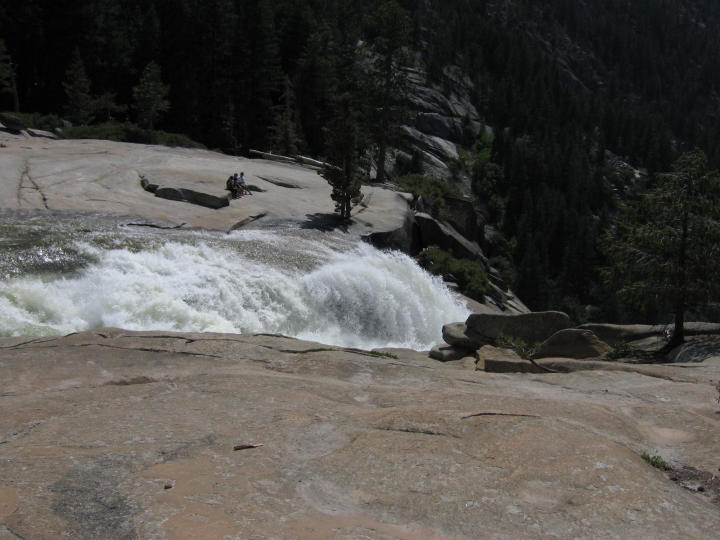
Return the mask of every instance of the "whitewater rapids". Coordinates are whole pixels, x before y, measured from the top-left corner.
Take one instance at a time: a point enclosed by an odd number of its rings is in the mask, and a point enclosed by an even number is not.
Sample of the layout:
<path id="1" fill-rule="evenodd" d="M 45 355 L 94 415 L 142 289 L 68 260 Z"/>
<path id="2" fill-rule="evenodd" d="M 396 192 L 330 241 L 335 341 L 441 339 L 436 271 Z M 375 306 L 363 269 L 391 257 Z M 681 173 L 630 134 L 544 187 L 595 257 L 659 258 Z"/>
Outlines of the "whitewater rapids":
<path id="1" fill-rule="evenodd" d="M 167 330 L 191 332 L 277 333 L 332 345 L 363 348 L 398 347 L 426 350 L 440 342 L 442 325 L 465 319 L 470 311 L 440 280 L 424 271 L 410 257 L 398 252 L 380 251 L 360 241 L 317 231 L 290 232 L 255 230 L 222 235 L 195 233 L 182 235 L 107 235 L 71 238 L 61 255 L 37 248 L 33 255 L 53 259 L 50 271 L 40 263 L 30 270 L 6 271 L 0 282 L 0 336 L 55 335 L 102 327 L 116 327 L 132 330 Z M 23 266 L 20 254 L 8 264 Z"/>

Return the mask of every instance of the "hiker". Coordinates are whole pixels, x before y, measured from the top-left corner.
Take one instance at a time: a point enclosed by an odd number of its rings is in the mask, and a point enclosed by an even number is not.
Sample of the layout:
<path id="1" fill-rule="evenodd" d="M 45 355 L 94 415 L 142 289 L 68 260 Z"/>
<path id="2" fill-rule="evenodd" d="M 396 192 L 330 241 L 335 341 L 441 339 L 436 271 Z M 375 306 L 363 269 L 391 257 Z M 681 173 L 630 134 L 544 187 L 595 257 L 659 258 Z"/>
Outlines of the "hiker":
<path id="1" fill-rule="evenodd" d="M 239 197 L 239 186 L 237 174 L 233 174 L 235 175 L 230 175 L 226 182 L 226 190 L 231 191 L 231 197 L 234 199 Z"/>
<path id="2" fill-rule="evenodd" d="M 238 190 L 239 190 L 241 194 L 246 193 L 252 195 L 251 191 L 247 185 L 244 175 L 244 172 L 241 172 L 238 181 Z"/>

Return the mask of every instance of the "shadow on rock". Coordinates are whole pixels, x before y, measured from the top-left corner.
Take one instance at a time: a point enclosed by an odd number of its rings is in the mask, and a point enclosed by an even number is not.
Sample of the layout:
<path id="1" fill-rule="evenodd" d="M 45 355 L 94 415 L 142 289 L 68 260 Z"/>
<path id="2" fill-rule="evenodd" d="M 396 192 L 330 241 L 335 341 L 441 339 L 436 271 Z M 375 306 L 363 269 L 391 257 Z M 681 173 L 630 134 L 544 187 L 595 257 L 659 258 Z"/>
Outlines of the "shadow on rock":
<path id="1" fill-rule="evenodd" d="M 306 214 L 307 220 L 301 224 L 301 229 L 311 229 L 325 231 L 333 231 L 338 230 L 344 232 L 348 232 L 349 228 L 349 222 L 342 219 L 337 214 L 323 213 L 317 213 L 313 214 Z"/>

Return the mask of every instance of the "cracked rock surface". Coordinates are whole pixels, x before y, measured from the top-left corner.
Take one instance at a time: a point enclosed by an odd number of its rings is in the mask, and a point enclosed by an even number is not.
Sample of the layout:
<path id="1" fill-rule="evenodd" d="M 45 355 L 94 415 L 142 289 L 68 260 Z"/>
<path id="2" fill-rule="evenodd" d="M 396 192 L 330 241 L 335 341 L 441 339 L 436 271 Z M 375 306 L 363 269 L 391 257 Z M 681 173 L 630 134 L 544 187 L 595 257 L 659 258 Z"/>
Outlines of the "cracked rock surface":
<path id="1" fill-rule="evenodd" d="M 258 225 L 282 221 L 321 223 L 334 213 L 329 185 L 315 170 L 297 165 L 229 156 L 205 150 L 174 148 L 96 140 L 54 140 L 22 137 L 2 133 L 0 140 L 6 146 L 0 149 L 0 207 L 14 210 L 46 210 L 58 212 L 87 212 L 141 217 L 173 226 L 227 231 L 253 216 L 263 216 Z M 350 232 L 364 234 L 392 231 L 402 228 L 409 211 L 408 204 L 401 194 L 375 186 L 364 186 L 365 202 L 353 210 L 354 221 L 349 227 Z M 244 171 L 248 182 L 260 189 L 252 195 L 229 201 L 229 205 L 217 208 L 216 200 L 226 198 L 225 182 L 229 174 Z M 207 206 L 160 198 L 143 189 L 140 183 L 141 176 L 161 189 L 198 194 Z"/>
<path id="2" fill-rule="evenodd" d="M 395 350 L 389 357 L 270 335 L 197 334 L 101 329 L 54 338 L 4 338 L 0 347 L 0 537 L 35 538 L 423 538 L 712 538 L 720 528 L 720 507 L 712 492 L 693 491 L 642 460 L 641 453 L 658 454 L 679 470 L 686 466 L 711 473 L 720 467 L 720 419 L 714 386 L 720 375 L 720 356 L 699 363 L 662 366 L 662 376 L 610 371 L 585 371 L 566 374 L 491 374 L 448 366 L 413 351 Z"/>

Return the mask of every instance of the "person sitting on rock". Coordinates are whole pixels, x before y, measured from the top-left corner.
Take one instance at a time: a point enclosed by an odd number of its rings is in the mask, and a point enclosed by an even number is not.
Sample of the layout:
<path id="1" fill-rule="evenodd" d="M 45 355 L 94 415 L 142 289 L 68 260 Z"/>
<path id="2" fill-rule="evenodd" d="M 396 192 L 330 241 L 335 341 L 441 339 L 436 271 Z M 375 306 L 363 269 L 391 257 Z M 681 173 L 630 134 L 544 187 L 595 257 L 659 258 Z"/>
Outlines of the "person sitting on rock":
<path id="1" fill-rule="evenodd" d="M 238 181 L 238 189 L 241 194 L 248 194 L 252 195 L 252 193 L 247 184 L 244 176 L 244 172 L 241 172 Z M 237 173 L 236 176 L 237 178 Z"/>
<path id="2" fill-rule="evenodd" d="M 237 173 L 231 176 L 232 181 L 231 184 L 231 194 L 233 199 L 239 198 L 242 194 L 242 188 L 241 188 Z"/>

